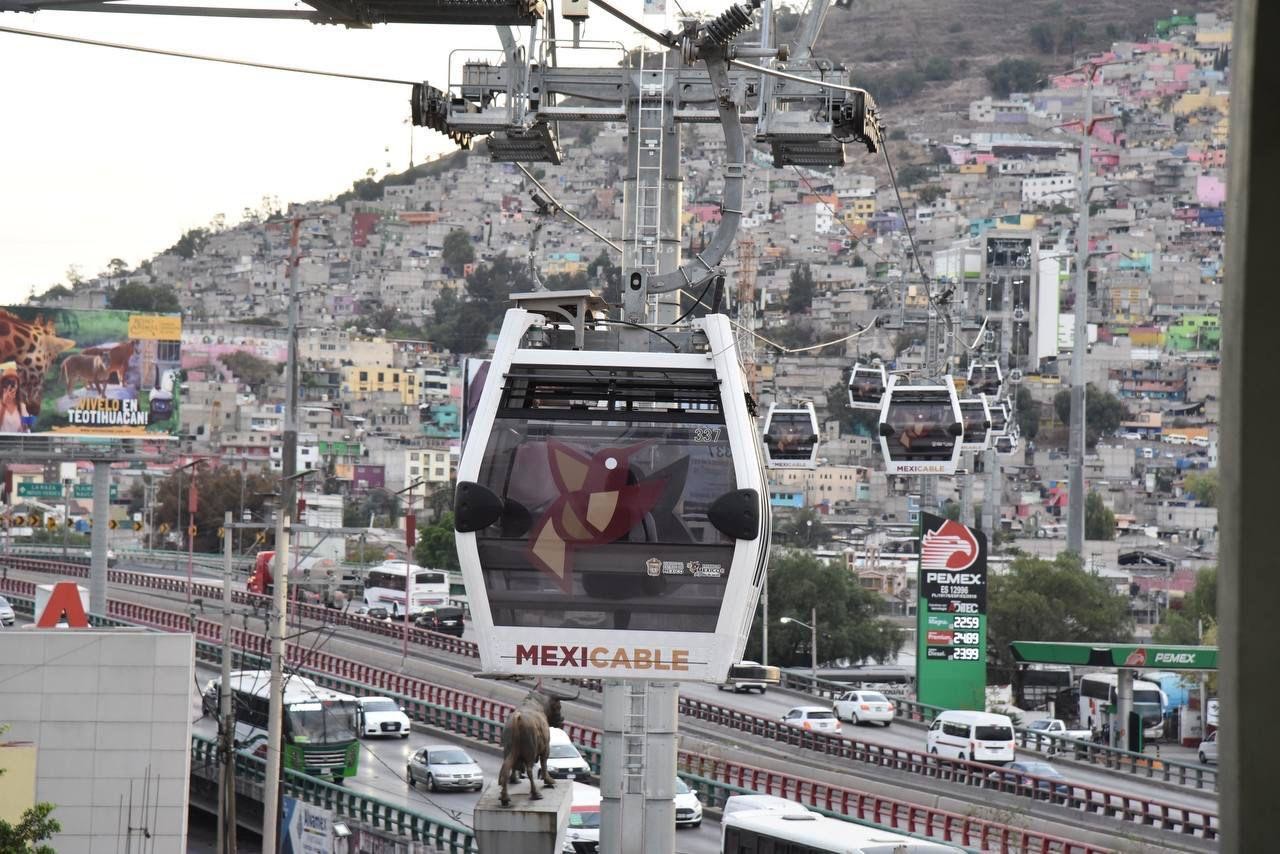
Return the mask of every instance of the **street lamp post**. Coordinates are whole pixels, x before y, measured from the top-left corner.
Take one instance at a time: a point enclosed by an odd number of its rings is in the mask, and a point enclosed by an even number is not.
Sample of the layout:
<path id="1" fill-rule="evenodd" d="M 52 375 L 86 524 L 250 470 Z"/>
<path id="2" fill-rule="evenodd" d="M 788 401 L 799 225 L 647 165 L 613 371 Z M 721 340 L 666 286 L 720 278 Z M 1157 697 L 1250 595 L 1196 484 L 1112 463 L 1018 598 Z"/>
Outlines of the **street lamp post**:
<path id="1" fill-rule="evenodd" d="M 811 609 L 811 623 L 807 623 L 791 617 L 785 616 L 780 618 L 780 622 L 784 624 L 793 623 L 811 630 L 811 675 L 816 687 L 818 666 L 817 645 L 816 612 L 816 607 Z"/>
<path id="2" fill-rule="evenodd" d="M 413 579 L 412 566 L 412 551 L 416 542 L 416 518 L 414 512 L 415 491 L 417 487 L 427 482 L 425 478 L 415 481 L 394 495 L 408 493 L 408 511 L 405 517 L 405 543 L 406 547 L 405 568 L 406 572 L 405 591 L 405 606 L 403 616 L 402 656 L 407 660 L 408 642 L 410 627 L 410 615 L 412 600 Z"/>

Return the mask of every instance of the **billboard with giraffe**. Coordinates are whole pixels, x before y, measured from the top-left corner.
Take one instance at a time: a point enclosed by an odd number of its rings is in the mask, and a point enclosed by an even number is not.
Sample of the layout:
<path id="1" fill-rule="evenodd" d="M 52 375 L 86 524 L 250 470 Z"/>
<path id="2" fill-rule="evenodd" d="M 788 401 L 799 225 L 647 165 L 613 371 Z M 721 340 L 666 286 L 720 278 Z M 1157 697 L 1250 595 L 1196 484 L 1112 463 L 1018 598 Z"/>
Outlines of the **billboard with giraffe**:
<path id="1" fill-rule="evenodd" d="M 32 433 L 127 438 L 178 432 L 178 402 L 181 326 L 181 316 L 134 313 L 129 311 L 64 309 L 32 306 L 0 307 L 0 434 Z"/>

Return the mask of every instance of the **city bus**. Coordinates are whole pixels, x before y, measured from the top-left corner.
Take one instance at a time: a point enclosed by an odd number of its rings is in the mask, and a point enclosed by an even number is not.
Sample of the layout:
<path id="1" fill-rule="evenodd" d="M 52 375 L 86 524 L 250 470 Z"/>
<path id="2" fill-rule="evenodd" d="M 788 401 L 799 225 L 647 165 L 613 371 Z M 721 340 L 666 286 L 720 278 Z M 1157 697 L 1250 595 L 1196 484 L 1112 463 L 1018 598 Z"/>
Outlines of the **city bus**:
<path id="1" fill-rule="evenodd" d="M 306 677 L 290 674 L 284 678 L 282 745 L 283 767 L 318 776 L 330 776 L 336 784 L 357 774 L 360 752 L 356 719 L 357 698 L 318 685 Z M 233 672 L 231 676 L 232 704 L 236 720 L 236 740 L 243 750 L 265 758 L 267 748 L 270 672 L 265 670 Z M 220 680 L 214 684 L 221 690 Z"/>
<path id="2" fill-rule="evenodd" d="M 783 812 L 766 809 L 731 812 L 726 804 L 722 825 L 722 854 L 846 854 L 958 854 L 964 849 L 800 810 Z"/>
<path id="3" fill-rule="evenodd" d="M 1117 673 L 1094 673 L 1081 676 L 1079 684 L 1079 722 L 1080 726 L 1099 731 L 1107 720 L 1107 706 L 1115 707 L 1118 703 Z M 1136 677 L 1133 681 L 1133 710 L 1142 717 L 1145 739 L 1161 739 L 1164 734 L 1164 716 L 1165 696 L 1159 684 Z"/>
<path id="4" fill-rule="evenodd" d="M 403 619 L 405 614 L 406 588 L 406 572 L 412 573 L 412 581 L 409 593 L 409 614 L 410 618 L 430 609 L 449 604 L 450 588 L 447 572 L 440 570 L 429 569 L 402 561 L 390 560 L 368 569 L 364 581 L 363 604 L 368 608 L 383 607 L 395 619 Z"/>

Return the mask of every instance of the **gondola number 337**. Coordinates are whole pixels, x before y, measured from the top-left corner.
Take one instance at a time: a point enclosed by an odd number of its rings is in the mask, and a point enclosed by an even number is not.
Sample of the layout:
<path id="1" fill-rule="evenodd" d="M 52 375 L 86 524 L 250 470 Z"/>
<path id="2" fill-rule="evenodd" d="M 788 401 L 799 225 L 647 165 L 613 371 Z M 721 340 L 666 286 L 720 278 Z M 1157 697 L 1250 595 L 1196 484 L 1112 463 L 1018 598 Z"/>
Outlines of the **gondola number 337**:
<path id="1" fill-rule="evenodd" d="M 717 427 L 695 427 L 694 432 L 693 439 L 695 443 L 715 443 L 720 441 L 721 432 L 721 428 Z"/>

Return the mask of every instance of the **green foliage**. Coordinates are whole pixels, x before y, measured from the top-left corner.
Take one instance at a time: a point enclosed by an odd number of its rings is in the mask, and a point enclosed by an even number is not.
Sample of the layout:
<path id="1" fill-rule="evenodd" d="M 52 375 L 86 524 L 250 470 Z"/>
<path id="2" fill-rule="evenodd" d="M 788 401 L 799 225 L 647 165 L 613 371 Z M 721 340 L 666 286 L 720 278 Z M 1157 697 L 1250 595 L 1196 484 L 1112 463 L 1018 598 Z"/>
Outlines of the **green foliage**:
<path id="1" fill-rule="evenodd" d="M 935 170 L 929 166 L 918 164 L 909 164 L 897 169 L 897 177 L 899 185 L 905 188 L 914 186 L 927 180 L 934 176 Z"/>
<path id="2" fill-rule="evenodd" d="M 456 572 L 461 570 L 457 553 L 454 526 L 454 514 L 450 511 L 446 511 L 433 523 L 420 525 L 414 556 L 415 562 L 422 566 Z"/>
<path id="3" fill-rule="evenodd" d="M 261 358 L 247 351 L 236 351 L 221 357 L 220 361 L 236 378 L 250 386 L 255 392 L 261 389 L 263 385 L 279 377 L 282 369 L 283 365 Z"/>
<path id="4" fill-rule="evenodd" d="M 446 236 L 443 242 L 442 257 L 445 263 L 453 272 L 455 276 L 460 276 L 466 265 L 472 263 L 475 258 L 474 248 L 470 236 L 462 229 L 452 229 Z"/>
<path id="5" fill-rule="evenodd" d="M 275 478 L 256 473 L 245 475 L 230 466 L 212 466 L 207 464 L 195 469 L 175 472 L 161 481 L 156 491 L 155 524 L 167 523 L 172 535 L 186 546 L 185 527 L 191 523 L 188 503 L 193 471 L 198 471 L 196 477 L 197 510 L 195 516 L 197 531 L 194 541 L 194 551 L 214 553 L 222 552 L 222 542 L 217 532 L 224 523 L 224 512 L 231 511 L 234 519 L 240 520 L 242 508 L 251 511 L 255 519 L 265 518 L 264 511 L 269 494 L 279 490 Z M 272 532 L 267 530 L 268 538 L 273 537 Z"/>
<path id="6" fill-rule="evenodd" d="M 490 263 L 479 265 L 466 280 L 467 299 L 463 300 L 452 289 L 444 289 L 433 305 L 433 320 L 429 328 L 431 340 L 453 353 L 458 354 L 479 352 L 484 349 L 487 335 L 500 324 L 510 292 L 532 290 L 534 286 L 525 264 L 511 259 L 504 255 L 500 255 Z"/>
<path id="7" fill-rule="evenodd" d="M 1040 65 L 1033 60 L 1006 58 L 985 70 L 985 75 L 995 95 L 1002 98 L 1008 97 L 1012 92 L 1025 92 L 1033 90 L 1037 85 L 1042 73 Z"/>
<path id="8" fill-rule="evenodd" d="M 822 515 L 812 508 L 803 508 L 793 512 L 778 513 L 774 522 L 773 539 L 777 544 L 806 549 L 815 548 L 830 542 L 830 536 L 822 521 Z"/>
<path id="9" fill-rule="evenodd" d="M 169 251 L 189 260 L 202 250 L 207 243 L 210 236 L 210 230 L 203 228 L 194 228 L 185 232 L 174 246 L 170 247 Z"/>
<path id="10" fill-rule="evenodd" d="M 1041 412 L 1041 403 L 1033 398 L 1030 391 L 1024 386 L 1019 386 L 1015 399 L 1016 419 L 1021 436 L 1031 441 L 1037 437 L 1039 428 Z"/>
<path id="11" fill-rule="evenodd" d="M 1127 597 L 1117 594 L 1110 582 L 1083 569 L 1080 558 L 1072 553 L 1061 553 L 1052 561 L 1026 556 L 1016 557 L 1007 574 L 992 574 L 989 582 L 988 605 L 988 680 L 993 684 L 1014 683 L 1016 704 L 1021 705 L 1020 674 L 1008 645 L 1014 640 L 1073 642 L 1127 642 L 1132 636 L 1133 625 L 1129 614 Z"/>
<path id="12" fill-rule="evenodd" d="M 127 283 L 116 288 L 108 303 L 109 308 L 114 309 L 141 312 L 172 313 L 180 312 L 181 308 L 176 293 L 163 286 L 150 286 L 138 283 Z"/>
<path id="13" fill-rule="evenodd" d="M 38 304 L 48 300 L 54 300 L 74 295 L 72 289 L 60 284 L 55 284 L 33 300 Z"/>
<path id="14" fill-rule="evenodd" d="M 1200 632 L 1202 626 L 1207 636 L 1210 629 L 1216 625 L 1217 567 L 1198 570 L 1195 587 L 1183 600 L 1181 609 L 1166 609 L 1161 622 L 1154 630 L 1153 637 L 1157 643 L 1195 645 L 1202 643 Z"/>
<path id="15" fill-rule="evenodd" d="M 373 489 L 357 499 L 350 499 L 344 503 L 343 514 L 343 527 L 377 527 L 388 528 L 395 527 L 402 511 L 402 503 L 400 497 L 384 489 Z"/>
<path id="16" fill-rule="evenodd" d="M 1184 480 L 1184 491 L 1194 497 L 1199 504 L 1209 507 L 1216 507 L 1218 503 L 1219 487 L 1219 478 L 1217 470 L 1210 470 L 1202 473 L 1198 472 L 1188 473 Z"/>
<path id="17" fill-rule="evenodd" d="M 1090 384 L 1086 388 L 1086 439 L 1089 446 L 1095 445 L 1101 435 L 1114 433 L 1119 427 L 1121 422 L 1130 418 L 1130 413 L 1121 400 L 1108 392 L 1100 391 Z M 1065 389 L 1054 396 L 1054 405 L 1055 413 L 1061 422 L 1069 425 L 1071 412 L 1071 389 Z"/>
<path id="18" fill-rule="evenodd" d="M 923 75 L 927 81 L 945 81 L 953 79 L 954 75 L 954 71 L 950 59 L 942 56 L 933 56 L 924 64 Z"/>
<path id="19" fill-rule="evenodd" d="M 427 334 L 422 327 L 414 323 L 413 319 L 405 316 L 397 306 L 389 306 L 379 303 L 375 303 L 355 319 L 356 325 L 363 328 L 383 330 L 388 337 L 402 339 L 423 340 L 427 338 Z"/>
<path id="20" fill-rule="evenodd" d="M 1091 491 L 1086 498 L 1085 515 L 1085 538 L 1091 540 L 1114 540 L 1116 526 L 1115 517 L 1111 510 L 1106 507 L 1101 496 L 1097 493 Z"/>
<path id="21" fill-rule="evenodd" d="M 807 313 L 811 310 L 815 289 L 815 280 L 809 264 L 803 262 L 793 270 L 789 278 L 789 285 L 785 304 L 787 312 L 791 314 Z"/>
<path id="22" fill-rule="evenodd" d="M 809 324 L 797 321 L 784 326 L 769 330 L 769 338 L 784 347 L 791 349 L 806 347 L 818 343 L 817 335 L 813 327 Z"/>
<path id="23" fill-rule="evenodd" d="M 50 803 L 40 802 L 23 812 L 15 825 L 0 819 L 0 854 L 57 854 L 52 846 L 37 844 L 62 830 L 60 822 L 50 817 L 56 806 Z"/>
<path id="24" fill-rule="evenodd" d="M 944 518 L 954 521 L 960 522 L 961 508 L 960 504 L 953 501 L 948 500 L 941 509 L 941 513 Z"/>
<path id="25" fill-rule="evenodd" d="M 929 205 L 938 199 L 946 196 L 948 191 L 940 185 L 936 184 L 929 184 L 919 189 L 917 193 L 918 200 L 925 205 Z"/>
<path id="26" fill-rule="evenodd" d="M 770 663 L 785 667 L 801 667 L 810 665 L 811 630 L 795 624 L 779 624 L 780 616 L 792 616 L 809 624 L 812 608 L 817 608 L 818 662 L 847 658 L 857 661 L 868 659 L 884 662 L 896 655 L 904 642 L 901 630 L 880 616 L 882 601 L 878 594 L 861 587 L 856 576 L 840 564 L 825 564 L 803 551 L 785 549 L 772 552 L 769 563 L 770 627 Z M 760 661 L 762 608 L 758 607 L 746 654 L 747 659 Z"/>

